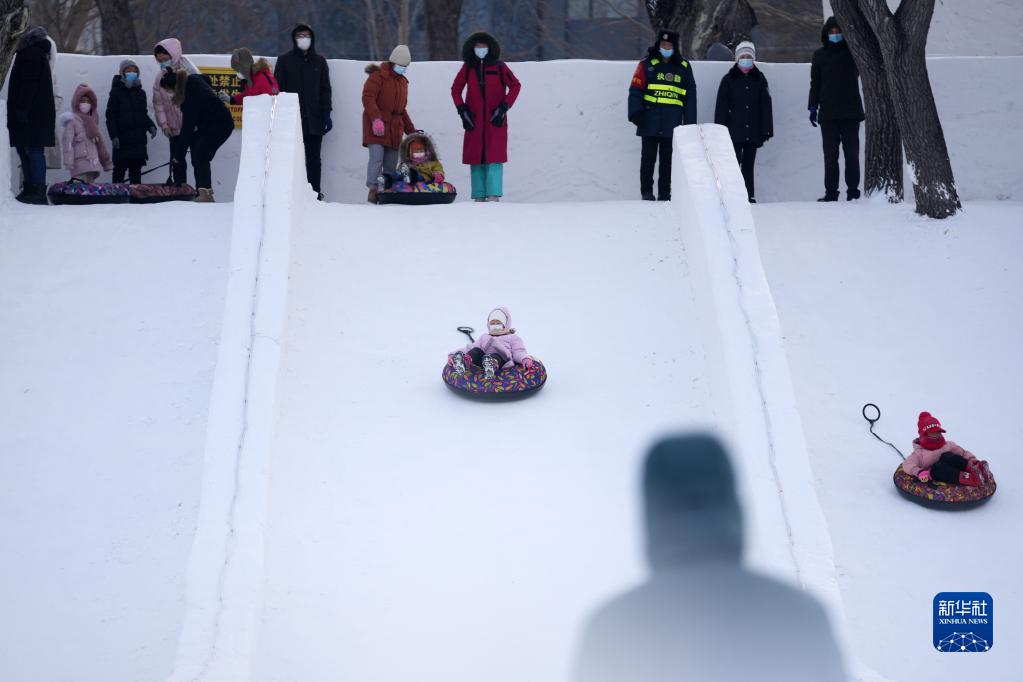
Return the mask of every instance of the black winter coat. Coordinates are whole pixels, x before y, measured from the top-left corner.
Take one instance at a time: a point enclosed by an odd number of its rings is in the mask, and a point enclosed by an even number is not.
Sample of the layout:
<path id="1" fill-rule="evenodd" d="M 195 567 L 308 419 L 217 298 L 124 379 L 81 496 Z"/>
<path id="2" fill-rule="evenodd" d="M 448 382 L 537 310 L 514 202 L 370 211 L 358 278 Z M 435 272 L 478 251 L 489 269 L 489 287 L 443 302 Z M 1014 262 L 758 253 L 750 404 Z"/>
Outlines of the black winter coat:
<path id="1" fill-rule="evenodd" d="M 48 57 L 51 46 L 45 32 L 33 30 L 26 34 L 18 48 L 10 74 L 8 96 L 8 128 L 11 147 L 52 147 L 56 145 L 55 134 L 56 114 L 51 72 Z"/>
<path id="2" fill-rule="evenodd" d="M 131 161 L 148 161 L 146 136 L 150 129 L 156 130 L 155 124 L 148 114 L 148 100 L 142 86 L 128 87 L 121 76 L 114 76 L 107 104 L 105 116 L 107 129 L 111 141 L 117 137 L 119 145 L 113 149 L 113 160 L 115 164 Z"/>
<path id="3" fill-rule="evenodd" d="M 182 126 L 178 141 L 182 149 L 191 145 L 196 136 L 217 139 L 222 142 L 229 137 L 234 128 L 234 122 L 230 111 L 214 92 L 203 75 L 190 74 L 187 78 L 183 100 L 180 105 L 182 113 Z"/>
<path id="4" fill-rule="evenodd" d="M 743 73 L 737 66 L 733 66 L 722 79 L 718 91 L 715 112 L 715 123 L 728 127 L 731 138 L 735 144 L 755 144 L 758 148 L 768 139 L 773 136 L 773 119 L 772 102 L 767 79 L 755 65 L 748 73 Z"/>
<path id="5" fill-rule="evenodd" d="M 332 111 L 332 92 L 329 74 L 329 69 L 326 59 L 315 52 L 315 34 L 309 26 L 300 23 L 293 30 L 292 34 L 301 29 L 309 31 L 312 37 L 312 44 L 309 50 L 304 53 L 296 46 L 289 52 L 278 57 L 273 71 L 281 92 L 298 93 L 304 135 L 323 135 L 325 115 Z"/>
<path id="6" fill-rule="evenodd" d="M 828 32 L 833 26 L 838 27 L 833 17 L 828 19 L 822 30 L 821 39 L 824 46 L 814 52 L 811 67 L 811 81 L 808 104 L 809 109 L 818 108 L 818 120 L 849 120 L 862 121 L 865 117 L 859 88 L 858 71 L 850 50 L 846 42 L 832 43 L 828 40 Z"/>
<path id="7" fill-rule="evenodd" d="M 678 56 L 678 51 L 668 60 L 664 60 L 657 50 L 651 49 L 647 58 L 638 65 L 630 85 L 628 104 L 628 119 L 637 126 L 637 135 L 645 137 L 671 137 L 675 127 L 685 124 L 695 124 L 697 119 L 696 83 L 689 63 Z M 652 99 L 668 99 L 655 94 L 657 90 L 650 90 L 650 85 L 673 87 L 683 90 L 685 94 L 661 91 L 661 95 L 677 95 L 681 104 L 650 101 Z"/>

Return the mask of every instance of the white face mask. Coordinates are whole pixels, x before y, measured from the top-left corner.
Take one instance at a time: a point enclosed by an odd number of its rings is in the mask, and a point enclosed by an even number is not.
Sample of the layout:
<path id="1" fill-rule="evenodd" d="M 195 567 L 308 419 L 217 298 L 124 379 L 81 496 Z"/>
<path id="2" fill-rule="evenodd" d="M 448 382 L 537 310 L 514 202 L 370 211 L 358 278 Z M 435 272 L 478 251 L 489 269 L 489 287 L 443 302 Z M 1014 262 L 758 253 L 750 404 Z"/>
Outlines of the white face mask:
<path id="1" fill-rule="evenodd" d="M 498 334 L 504 330 L 504 325 L 498 322 L 498 323 L 491 321 L 489 324 L 489 332 L 492 334 Z"/>
<path id="2" fill-rule="evenodd" d="M 83 114 L 87 114 L 91 112 L 92 107 L 91 103 L 87 102 L 80 102 L 78 106 L 79 111 Z"/>
<path id="3" fill-rule="evenodd" d="M 312 41 L 310 37 L 301 37 L 296 40 L 296 43 L 300 50 L 307 51 L 311 46 Z"/>
<path id="4" fill-rule="evenodd" d="M 421 162 L 427 160 L 427 154 L 424 152 L 417 152 L 412 154 L 412 159 L 417 162 Z"/>

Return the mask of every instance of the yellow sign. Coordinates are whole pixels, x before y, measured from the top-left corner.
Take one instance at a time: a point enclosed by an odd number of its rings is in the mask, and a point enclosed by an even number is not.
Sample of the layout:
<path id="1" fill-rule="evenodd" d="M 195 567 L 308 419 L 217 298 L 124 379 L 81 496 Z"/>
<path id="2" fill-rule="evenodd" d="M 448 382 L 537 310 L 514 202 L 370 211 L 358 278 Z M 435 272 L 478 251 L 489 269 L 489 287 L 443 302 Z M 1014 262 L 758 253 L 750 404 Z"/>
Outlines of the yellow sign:
<path id="1" fill-rule="evenodd" d="M 214 92 L 224 91 L 231 95 L 240 94 L 242 90 L 241 82 L 234 70 L 228 67 L 198 67 L 200 73 L 206 75 Z M 238 130 L 242 128 L 242 105 L 227 105 L 233 117 L 235 129 Z"/>

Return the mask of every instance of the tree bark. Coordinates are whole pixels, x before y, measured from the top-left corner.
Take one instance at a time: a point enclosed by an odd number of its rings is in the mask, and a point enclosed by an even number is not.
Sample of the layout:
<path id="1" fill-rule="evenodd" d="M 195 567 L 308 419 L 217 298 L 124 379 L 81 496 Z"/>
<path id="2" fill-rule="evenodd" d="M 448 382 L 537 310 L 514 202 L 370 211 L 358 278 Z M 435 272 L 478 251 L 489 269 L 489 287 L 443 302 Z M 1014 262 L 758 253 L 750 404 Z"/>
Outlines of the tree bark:
<path id="1" fill-rule="evenodd" d="M 755 13 L 747 0 L 646 0 L 645 4 L 651 24 L 655 31 L 662 28 L 678 32 L 680 36 L 680 47 L 686 57 L 693 58 L 702 58 L 712 43 L 719 42 L 733 47 L 743 40 L 751 39 L 752 29 L 757 23 Z"/>
<path id="2" fill-rule="evenodd" d="M 939 219 L 955 215 L 961 208 L 941 123 L 936 108 L 927 70 L 925 46 L 935 0 L 903 0 L 894 16 L 884 0 L 859 0 L 860 7 L 876 36 L 882 53 L 897 120 L 902 134 L 906 157 L 913 171 L 913 186 L 917 213 Z"/>
<path id="3" fill-rule="evenodd" d="M 831 5 L 857 65 L 863 85 L 865 117 L 865 165 L 864 190 L 867 195 L 878 193 L 886 195 L 893 204 L 904 200 L 902 141 L 879 43 L 858 5 L 857 0 L 831 0 Z"/>
<path id="4" fill-rule="evenodd" d="M 458 28 L 463 4 L 463 0 L 425 0 L 425 9 L 429 56 L 430 60 L 460 60 L 460 46 L 458 42 Z"/>
<path id="5" fill-rule="evenodd" d="M 0 86 L 5 82 L 20 37 L 29 27 L 29 13 L 24 0 L 0 0 Z"/>
<path id="6" fill-rule="evenodd" d="M 95 0 L 96 6 L 100 14 L 102 30 L 102 46 L 105 54 L 124 55 L 139 55 L 139 45 L 130 6 L 128 0 Z"/>

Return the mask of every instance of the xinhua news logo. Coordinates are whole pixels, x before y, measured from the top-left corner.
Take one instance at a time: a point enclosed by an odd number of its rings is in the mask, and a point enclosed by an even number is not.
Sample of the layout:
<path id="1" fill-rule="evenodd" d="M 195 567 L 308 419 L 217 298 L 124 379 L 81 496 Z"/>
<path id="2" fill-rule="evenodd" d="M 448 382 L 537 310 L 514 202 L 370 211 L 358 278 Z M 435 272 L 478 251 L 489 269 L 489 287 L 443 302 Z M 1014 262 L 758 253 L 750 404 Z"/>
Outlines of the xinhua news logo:
<path id="1" fill-rule="evenodd" d="M 982 653 L 988 651 L 993 645 L 993 599 L 987 592 L 941 592 L 933 598 L 933 645 L 938 652 L 947 653 Z"/>

